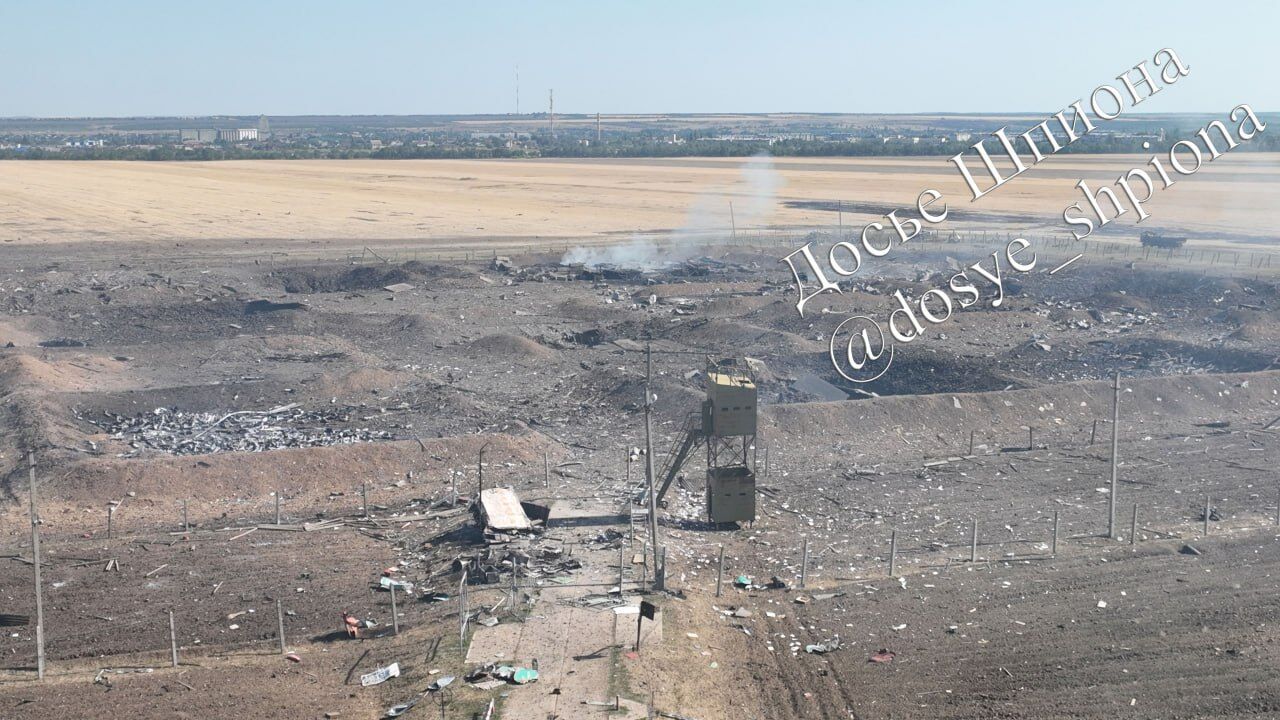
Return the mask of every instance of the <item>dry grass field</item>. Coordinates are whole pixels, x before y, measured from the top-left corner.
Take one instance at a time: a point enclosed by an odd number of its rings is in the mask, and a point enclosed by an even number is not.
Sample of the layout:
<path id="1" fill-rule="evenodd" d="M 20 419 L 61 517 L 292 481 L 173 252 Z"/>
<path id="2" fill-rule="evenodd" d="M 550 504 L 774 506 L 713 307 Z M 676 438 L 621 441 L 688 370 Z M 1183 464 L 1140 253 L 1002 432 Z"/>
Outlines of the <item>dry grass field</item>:
<path id="1" fill-rule="evenodd" d="M 835 225 L 834 213 L 801 204 L 839 200 L 846 206 L 845 224 L 868 220 L 887 209 L 911 207 L 921 189 L 938 188 L 956 209 L 970 211 L 969 218 L 951 225 L 984 230 L 994 222 L 1015 223 L 1009 227 L 1065 232 L 1060 211 L 1079 197 L 1073 185 L 1083 177 L 1095 186 L 1112 183 L 1124 170 L 1145 164 L 1145 156 L 1055 156 L 992 195 L 970 204 L 957 170 L 943 158 L 779 158 L 764 162 L 739 159 L 672 159 L 482 161 L 247 161 L 204 163 L 61 162 L 6 162 L 0 175 L 0 242 L 13 243 L 100 241 L 224 240 L 445 242 L 449 240 L 573 238 L 681 229 L 728 231 L 732 201 L 739 231 L 767 226 Z M 1280 158 L 1272 154 L 1230 154 L 1162 192 L 1149 204 L 1150 225 L 1192 233 L 1200 239 L 1269 240 L 1280 211 L 1271 200 L 1280 186 Z M 1131 213 L 1123 219 L 1123 231 L 1136 236 Z"/>

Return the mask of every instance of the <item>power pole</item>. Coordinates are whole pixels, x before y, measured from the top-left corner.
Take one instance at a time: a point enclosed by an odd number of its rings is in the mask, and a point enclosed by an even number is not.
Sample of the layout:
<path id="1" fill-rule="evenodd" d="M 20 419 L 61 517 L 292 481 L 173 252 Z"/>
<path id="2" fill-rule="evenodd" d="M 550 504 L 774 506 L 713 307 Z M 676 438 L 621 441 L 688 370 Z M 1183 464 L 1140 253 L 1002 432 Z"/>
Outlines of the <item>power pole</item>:
<path id="1" fill-rule="evenodd" d="M 1120 375 L 1117 370 L 1114 377 L 1113 392 L 1113 426 L 1111 456 L 1111 471 L 1109 499 L 1109 529 L 1108 534 L 1111 539 L 1116 539 L 1116 511 L 1118 476 L 1118 444 L 1119 422 Z"/>
<path id="2" fill-rule="evenodd" d="M 550 133 L 553 141 L 555 137 L 555 123 L 554 100 L 554 91 L 552 88 L 549 92 L 549 113 Z"/>
<path id="3" fill-rule="evenodd" d="M 736 220 L 734 212 L 733 203 L 729 201 L 729 207 L 731 218 L 732 240 L 736 241 Z"/>
<path id="4" fill-rule="evenodd" d="M 646 343 L 646 374 L 644 406 L 646 457 L 646 471 L 649 529 L 653 552 L 655 589 L 662 590 L 665 582 L 665 569 L 659 565 L 659 544 L 657 532 L 656 507 L 656 489 L 651 424 L 652 395 L 650 391 L 652 376 L 652 358 L 651 343 Z"/>
<path id="5" fill-rule="evenodd" d="M 518 117 L 520 114 L 519 90 L 520 86 L 519 81 L 519 69 L 517 64 L 515 67 L 515 113 Z"/>
<path id="6" fill-rule="evenodd" d="M 36 615 L 37 671 L 38 679 L 43 680 L 45 667 L 44 626 L 43 617 L 40 540 L 39 529 L 39 517 L 37 512 L 36 493 L 36 468 L 33 451 L 28 451 L 29 473 L 29 508 L 31 524 L 34 574 Z"/>
<path id="7" fill-rule="evenodd" d="M 487 442 L 479 449 L 477 466 L 478 474 L 478 494 L 477 492 L 476 503 L 481 500 L 484 487 L 483 476 L 483 458 L 484 452 L 489 443 Z"/>
<path id="8" fill-rule="evenodd" d="M 601 144 L 602 137 L 601 116 L 599 112 L 596 112 L 596 138 L 597 144 Z"/>

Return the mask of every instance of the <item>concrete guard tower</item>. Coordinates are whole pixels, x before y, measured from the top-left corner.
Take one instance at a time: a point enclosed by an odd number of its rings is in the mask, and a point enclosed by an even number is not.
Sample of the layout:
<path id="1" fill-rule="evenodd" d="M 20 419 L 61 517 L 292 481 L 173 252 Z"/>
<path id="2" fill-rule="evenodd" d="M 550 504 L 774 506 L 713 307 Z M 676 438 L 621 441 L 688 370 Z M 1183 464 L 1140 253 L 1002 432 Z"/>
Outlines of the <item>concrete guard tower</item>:
<path id="1" fill-rule="evenodd" d="M 752 461 L 757 432 L 757 389 L 744 364 L 732 361 L 709 362 L 705 375 L 707 397 L 703 404 L 702 427 L 707 449 L 707 471 L 706 494 L 708 520 L 714 523 L 753 522 L 756 516 L 756 479 Z"/>
<path id="2" fill-rule="evenodd" d="M 755 449 L 757 437 L 757 388 L 745 362 L 734 359 L 713 361 L 708 357 L 705 374 L 705 398 L 700 412 L 689 412 L 682 428 L 655 477 L 660 481 L 656 499 L 661 503 L 696 445 L 705 442 L 707 471 L 706 490 L 707 517 L 713 524 L 754 522 L 756 515 Z M 646 487 L 643 483 L 635 490 L 635 502 L 643 502 Z"/>

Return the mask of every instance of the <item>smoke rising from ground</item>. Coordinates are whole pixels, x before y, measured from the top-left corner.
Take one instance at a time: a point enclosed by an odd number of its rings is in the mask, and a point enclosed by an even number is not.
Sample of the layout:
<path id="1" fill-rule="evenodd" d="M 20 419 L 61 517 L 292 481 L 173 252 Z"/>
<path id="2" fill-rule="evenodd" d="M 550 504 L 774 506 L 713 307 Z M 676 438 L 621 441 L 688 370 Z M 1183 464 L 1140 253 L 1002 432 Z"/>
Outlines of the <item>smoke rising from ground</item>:
<path id="1" fill-rule="evenodd" d="M 579 247 L 571 249 L 561 260 L 562 264 L 583 264 L 590 268 L 605 265 L 644 270 L 658 269 L 698 256 L 704 246 L 729 240 L 736 224 L 739 233 L 764 224 L 776 208 L 777 193 L 784 182 L 769 155 L 762 153 L 750 158 L 742 165 L 738 179 L 732 186 L 704 193 L 698 196 L 688 209 L 683 224 L 660 242 L 653 236 L 635 235 L 626 243 L 597 247 Z"/>

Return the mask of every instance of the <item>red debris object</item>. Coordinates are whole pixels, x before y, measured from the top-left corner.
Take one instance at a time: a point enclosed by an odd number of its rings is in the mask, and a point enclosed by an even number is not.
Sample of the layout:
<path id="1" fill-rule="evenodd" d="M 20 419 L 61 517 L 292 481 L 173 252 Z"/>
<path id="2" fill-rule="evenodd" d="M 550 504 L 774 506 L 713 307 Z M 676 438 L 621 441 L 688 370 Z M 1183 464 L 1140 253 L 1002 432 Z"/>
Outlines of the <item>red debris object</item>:
<path id="1" fill-rule="evenodd" d="M 889 663 L 893 661 L 896 656 L 894 652 L 886 649 L 882 649 L 869 657 L 869 662 L 878 663 Z"/>
<path id="2" fill-rule="evenodd" d="M 295 663 L 301 663 L 301 658 L 295 653 L 289 653 L 284 656 L 288 660 Z"/>

